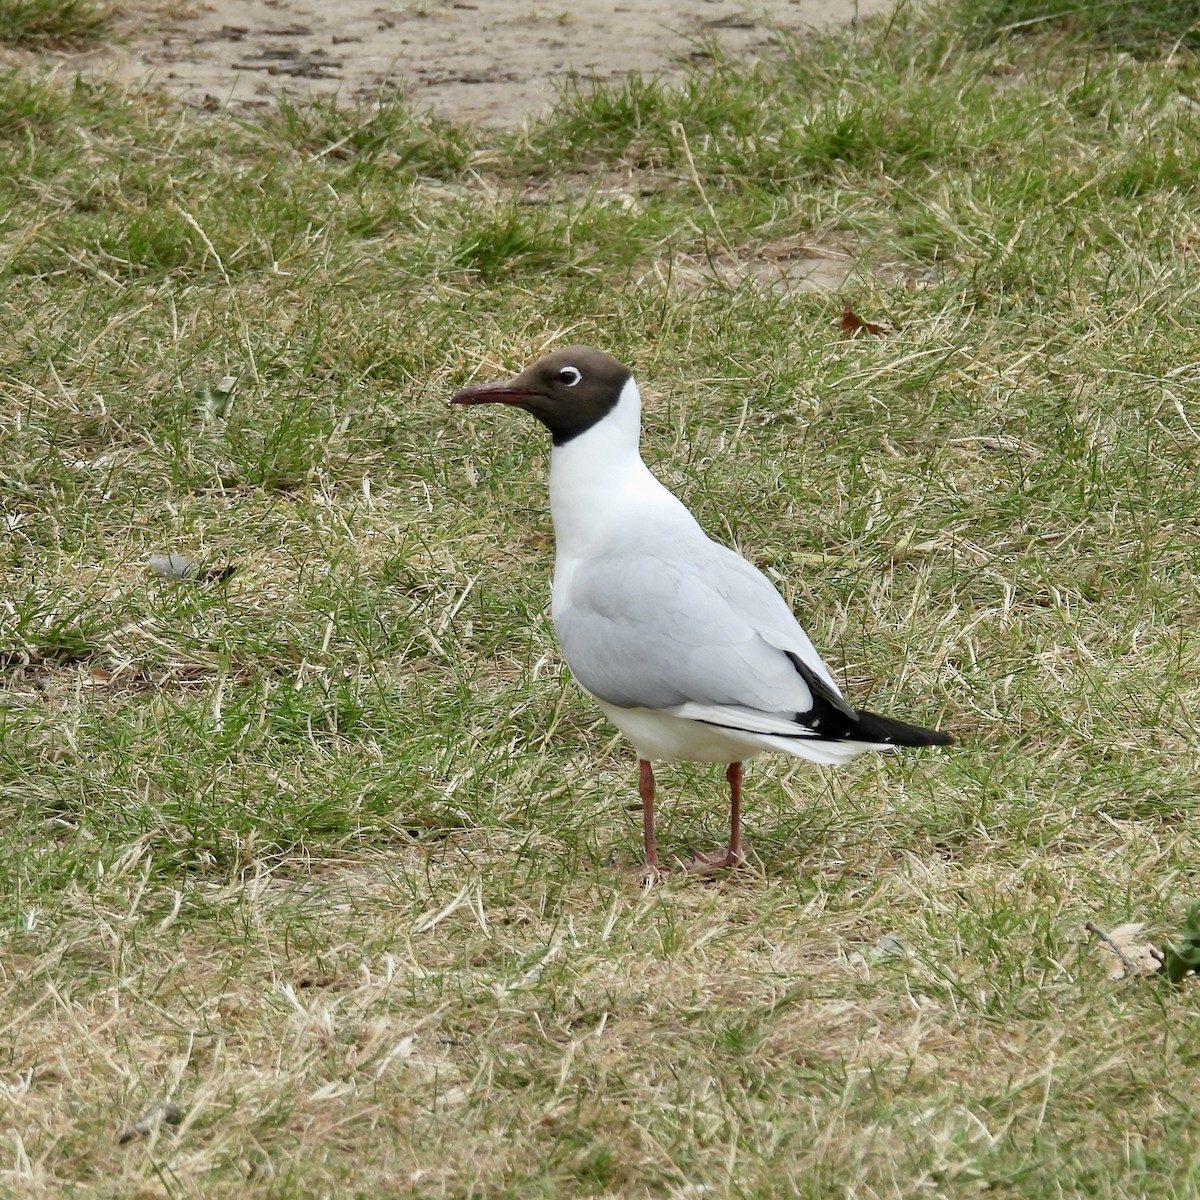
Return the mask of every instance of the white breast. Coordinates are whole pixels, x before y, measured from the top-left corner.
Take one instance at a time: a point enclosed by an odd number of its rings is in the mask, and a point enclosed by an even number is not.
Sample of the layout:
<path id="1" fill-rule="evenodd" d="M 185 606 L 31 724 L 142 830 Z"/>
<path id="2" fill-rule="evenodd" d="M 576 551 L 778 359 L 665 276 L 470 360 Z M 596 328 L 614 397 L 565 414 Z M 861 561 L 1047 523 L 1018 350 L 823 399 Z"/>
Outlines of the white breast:
<path id="1" fill-rule="evenodd" d="M 695 520 L 682 503 L 654 477 L 641 459 L 639 448 L 641 397 L 634 379 L 628 379 L 613 410 L 589 430 L 552 451 L 549 487 L 556 548 L 556 556 L 552 592 L 552 613 L 557 616 L 570 601 L 572 576 L 580 563 L 619 546 L 623 533 L 642 528 L 650 521 L 665 528 L 698 529 Z"/>

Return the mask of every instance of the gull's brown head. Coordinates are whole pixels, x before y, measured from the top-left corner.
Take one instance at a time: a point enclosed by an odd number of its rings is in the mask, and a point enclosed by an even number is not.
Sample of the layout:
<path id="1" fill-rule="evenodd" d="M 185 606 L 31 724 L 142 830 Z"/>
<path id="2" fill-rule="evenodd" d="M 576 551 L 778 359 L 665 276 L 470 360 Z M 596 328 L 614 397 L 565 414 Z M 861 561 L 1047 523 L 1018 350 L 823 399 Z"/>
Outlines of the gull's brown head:
<path id="1" fill-rule="evenodd" d="M 568 346 L 545 355 L 519 374 L 506 381 L 472 386 L 462 390 L 452 398 L 451 403 L 465 405 L 500 403 L 522 408 L 533 415 L 549 429 L 555 445 L 561 445 L 595 425 L 615 407 L 626 384 L 632 377 L 631 371 L 609 355 L 587 346 Z"/>

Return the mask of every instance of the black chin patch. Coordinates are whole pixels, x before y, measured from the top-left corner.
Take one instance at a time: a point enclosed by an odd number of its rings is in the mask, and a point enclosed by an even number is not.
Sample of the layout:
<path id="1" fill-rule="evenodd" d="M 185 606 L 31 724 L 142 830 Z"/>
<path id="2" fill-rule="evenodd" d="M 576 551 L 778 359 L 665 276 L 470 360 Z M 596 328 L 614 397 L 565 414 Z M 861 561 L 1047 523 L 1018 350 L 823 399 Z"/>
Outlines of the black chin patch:
<path id="1" fill-rule="evenodd" d="M 619 391 L 612 393 L 582 395 L 569 405 L 541 396 L 534 396 L 519 405 L 539 420 L 549 430 L 554 446 L 561 446 L 593 427 L 616 407 L 620 395 Z M 577 387 L 582 391 L 585 385 L 581 382 Z"/>

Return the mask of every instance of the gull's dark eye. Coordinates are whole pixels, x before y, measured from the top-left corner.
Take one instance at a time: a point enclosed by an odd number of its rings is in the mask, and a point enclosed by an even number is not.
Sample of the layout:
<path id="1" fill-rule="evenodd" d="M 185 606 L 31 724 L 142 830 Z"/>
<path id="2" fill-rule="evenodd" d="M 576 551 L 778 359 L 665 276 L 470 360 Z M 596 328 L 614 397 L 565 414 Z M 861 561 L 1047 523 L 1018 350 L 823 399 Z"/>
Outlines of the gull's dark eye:
<path id="1" fill-rule="evenodd" d="M 568 387 L 572 387 L 578 384 L 582 377 L 581 373 L 575 366 L 564 366 L 558 373 L 557 377 L 558 381 Z"/>

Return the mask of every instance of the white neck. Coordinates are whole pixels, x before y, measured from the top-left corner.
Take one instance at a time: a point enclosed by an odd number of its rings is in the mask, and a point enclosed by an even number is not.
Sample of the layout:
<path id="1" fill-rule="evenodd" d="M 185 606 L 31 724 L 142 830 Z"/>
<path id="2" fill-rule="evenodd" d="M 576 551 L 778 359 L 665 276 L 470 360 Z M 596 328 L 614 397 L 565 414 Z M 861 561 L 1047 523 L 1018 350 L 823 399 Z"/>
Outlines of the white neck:
<path id="1" fill-rule="evenodd" d="M 636 534 L 649 524 L 665 522 L 679 529 L 698 529 L 693 517 L 677 498 L 655 478 L 643 462 L 639 450 L 641 400 L 637 385 L 631 377 L 624 386 L 616 406 L 594 426 L 552 451 L 549 486 L 556 545 L 556 583 L 570 562 L 582 559 L 617 536 Z"/>
<path id="2" fill-rule="evenodd" d="M 549 483 L 552 516 L 558 549 L 583 547 L 595 530 L 597 519 L 629 486 L 646 478 L 657 484 L 642 461 L 639 450 L 641 399 L 635 381 L 631 378 L 625 383 L 615 407 L 594 426 L 552 450 Z"/>

